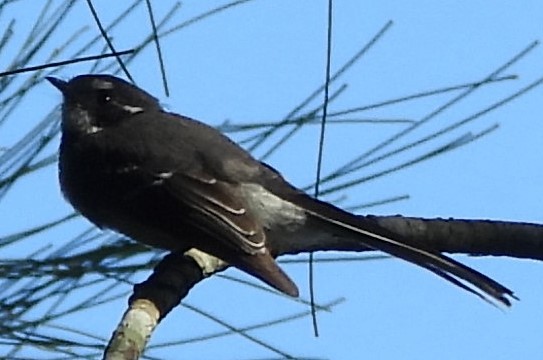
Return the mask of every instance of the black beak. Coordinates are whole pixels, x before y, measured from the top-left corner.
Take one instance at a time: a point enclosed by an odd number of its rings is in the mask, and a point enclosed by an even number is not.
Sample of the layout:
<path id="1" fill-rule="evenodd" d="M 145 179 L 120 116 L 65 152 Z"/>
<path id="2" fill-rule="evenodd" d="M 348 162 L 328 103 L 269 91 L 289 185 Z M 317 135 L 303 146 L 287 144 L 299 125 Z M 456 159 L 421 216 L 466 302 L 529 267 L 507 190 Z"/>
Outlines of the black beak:
<path id="1" fill-rule="evenodd" d="M 52 77 L 48 76 L 50 77 L 46 77 L 46 81 L 47 80 L 60 91 L 64 94 L 67 87 L 67 82 L 58 78 Z"/>

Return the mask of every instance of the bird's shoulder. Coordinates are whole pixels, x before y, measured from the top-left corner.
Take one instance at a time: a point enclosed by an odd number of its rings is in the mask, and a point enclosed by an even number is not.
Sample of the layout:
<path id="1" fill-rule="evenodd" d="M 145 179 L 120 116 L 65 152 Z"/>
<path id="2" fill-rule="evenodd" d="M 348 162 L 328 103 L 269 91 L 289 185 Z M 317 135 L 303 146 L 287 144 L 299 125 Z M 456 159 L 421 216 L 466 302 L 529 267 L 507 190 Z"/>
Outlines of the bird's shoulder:
<path id="1" fill-rule="evenodd" d="M 248 152 L 228 137 L 213 127 L 202 122 L 189 117 L 168 112 L 162 111 L 155 114 L 144 114 L 153 121 L 148 121 L 143 117 L 134 117 L 134 122 L 138 131 L 139 142 L 148 148 L 144 153 L 150 157 L 159 157 L 165 159 L 180 171 L 192 170 L 202 175 L 206 175 L 224 181 L 232 183 L 252 181 L 256 181 L 263 176 L 272 175 L 267 167 L 263 165 Z"/>

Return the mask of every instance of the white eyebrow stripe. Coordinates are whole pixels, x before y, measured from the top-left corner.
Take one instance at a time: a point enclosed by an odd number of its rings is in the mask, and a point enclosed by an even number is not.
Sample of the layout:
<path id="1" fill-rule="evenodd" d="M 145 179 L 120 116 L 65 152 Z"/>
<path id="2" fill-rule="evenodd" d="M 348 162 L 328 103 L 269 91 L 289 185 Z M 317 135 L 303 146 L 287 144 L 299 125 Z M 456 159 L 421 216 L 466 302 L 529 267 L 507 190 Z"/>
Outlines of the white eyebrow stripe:
<path id="1" fill-rule="evenodd" d="M 122 109 L 132 114 L 136 114 L 139 113 L 144 112 L 144 109 L 142 107 L 127 105 L 122 105 Z"/>

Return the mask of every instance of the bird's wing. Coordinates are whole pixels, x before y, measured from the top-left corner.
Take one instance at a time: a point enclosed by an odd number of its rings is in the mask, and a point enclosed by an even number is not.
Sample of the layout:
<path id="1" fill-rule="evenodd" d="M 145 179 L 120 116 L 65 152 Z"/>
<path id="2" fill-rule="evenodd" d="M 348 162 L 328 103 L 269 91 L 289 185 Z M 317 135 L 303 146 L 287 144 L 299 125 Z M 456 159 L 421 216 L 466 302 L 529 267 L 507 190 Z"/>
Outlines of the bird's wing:
<path id="1" fill-rule="evenodd" d="M 234 179 L 222 177 L 215 174 L 215 170 L 223 165 L 224 160 L 244 152 L 228 140 L 223 144 L 224 138 L 215 129 L 179 115 L 161 112 L 156 113 L 150 112 L 135 115 L 121 125 L 128 136 L 126 139 L 116 133 L 110 136 L 115 136 L 112 142 L 128 142 L 122 155 L 124 161 L 136 163 L 137 168 L 132 175 L 140 177 L 141 191 L 155 192 L 171 206 L 171 212 L 179 209 L 178 213 L 184 217 L 182 221 L 211 235 L 231 249 L 251 254 L 265 251 L 265 234 L 260 224 L 250 211 L 246 209 L 240 195 L 238 182 Z M 146 188 L 151 184 L 153 189 Z M 154 121 L 149 121 L 150 116 Z"/>
<path id="2" fill-rule="evenodd" d="M 266 238 L 263 229 L 248 209 L 245 208 L 240 196 L 238 185 L 219 180 L 202 172 L 180 173 L 173 172 L 162 175 L 161 182 L 157 185 L 162 187 L 172 196 L 190 209 L 191 213 L 186 215 L 192 219 L 191 224 L 206 232 L 211 233 L 217 240 L 222 241 L 235 250 L 244 252 L 248 254 L 255 254 L 264 252 Z"/>
<path id="3" fill-rule="evenodd" d="M 214 239 L 221 242 L 239 254 L 235 257 L 224 259 L 243 270 L 257 277 L 279 290 L 291 296 L 297 297 L 299 293 L 297 286 L 275 262 L 266 246 L 266 236 L 262 227 L 249 210 L 245 207 L 237 184 L 219 180 L 202 172 L 198 173 L 193 172 L 189 173 L 177 174 L 175 172 L 163 177 L 163 183 L 158 186 L 164 186 L 168 194 L 181 203 L 184 208 L 188 207 L 189 213 L 185 215 L 190 224 L 212 235 Z M 214 254 L 220 257 L 225 254 Z"/>
<path id="4" fill-rule="evenodd" d="M 287 191 L 282 197 L 305 209 L 306 213 L 322 227 L 323 231 L 327 229 L 332 233 L 339 233 L 349 237 L 355 238 L 369 248 L 387 253 L 427 269 L 444 279 L 474 294 L 487 301 L 491 298 L 504 305 L 511 306 L 510 298 L 517 299 L 511 290 L 483 274 L 456 261 L 436 251 L 418 248 L 398 240 L 400 236 L 389 231 L 377 224 L 369 220 L 344 211 L 328 203 L 313 198 L 303 193 L 295 191 Z"/>
<path id="5" fill-rule="evenodd" d="M 120 181 L 130 188 L 129 195 L 125 197 L 123 210 L 133 211 L 137 214 L 136 219 L 146 225 L 150 225 L 151 231 L 158 230 L 158 234 L 168 234 L 168 240 L 178 238 L 179 242 L 206 252 L 217 257 L 262 280 L 278 290 L 297 298 L 299 291 L 295 284 L 278 266 L 266 246 L 266 235 L 262 227 L 251 212 L 245 208 L 238 183 L 217 179 L 210 173 L 203 170 L 199 163 L 190 163 L 182 167 L 176 167 L 175 163 L 154 161 L 152 164 L 140 162 L 135 166 L 126 166 L 119 170 L 125 181 Z M 138 240 L 138 234 L 126 230 L 126 233 Z M 165 248 L 176 248 L 175 244 L 169 243 Z"/>

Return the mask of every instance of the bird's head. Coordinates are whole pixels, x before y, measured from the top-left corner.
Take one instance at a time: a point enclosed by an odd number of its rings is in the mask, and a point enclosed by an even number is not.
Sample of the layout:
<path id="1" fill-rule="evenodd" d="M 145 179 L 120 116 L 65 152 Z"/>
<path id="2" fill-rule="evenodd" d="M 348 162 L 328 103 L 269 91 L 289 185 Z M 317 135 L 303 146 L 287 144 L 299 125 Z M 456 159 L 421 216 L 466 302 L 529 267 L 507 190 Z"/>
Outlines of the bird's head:
<path id="1" fill-rule="evenodd" d="M 62 110 L 62 124 L 63 132 L 82 134 L 94 134 L 110 126 L 114 126 L 136 114 L 161 109 L 158 100 L 146 92 L 119 78 L 109 75 L 81 75 L 67 81 L 52 77 L 46 78 L 49 82 L 62 92 L 64 99 Z"/>

